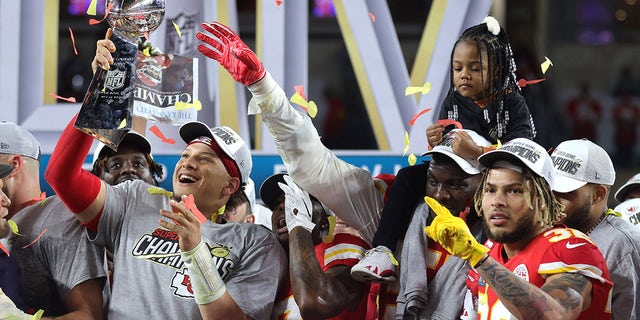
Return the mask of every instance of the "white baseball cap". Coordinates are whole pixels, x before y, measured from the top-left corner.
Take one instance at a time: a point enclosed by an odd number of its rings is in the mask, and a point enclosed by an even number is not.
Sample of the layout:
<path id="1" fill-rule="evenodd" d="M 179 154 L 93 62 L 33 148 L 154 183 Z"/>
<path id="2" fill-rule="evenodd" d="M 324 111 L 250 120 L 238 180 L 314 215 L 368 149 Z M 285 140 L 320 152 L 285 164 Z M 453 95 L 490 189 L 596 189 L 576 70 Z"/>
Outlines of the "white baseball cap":
<path id="1" fill-rule="evenodd" d="M 14 154 L 28 157 L 39 160 L 41 153 L 39 143 L 33 135 L 25 129 L 12 122 L 4 121 L 0 121 L 0 154 Z"/>
<path id="2" fill-rule="evenodd" d="M 634 187 L 640 187 L 640 172 L 632 177 L 622 186 L 617 190 L 614 196 L 615 199 L 621 202 L 625 200 L 626 194 L 629 190 L 630 189 Z"/>
<path id="3" fill-rule="evenodd" d="M 423 156 L 438 153 L 447 156 L 456 162 L 461 169 L 467 173 L 472 175 L 479 174 L 481 169 L 480 163 L 476 160 L 466 159 L 454 153 L 452 146 L 457 132 L 464 131 L 468 133 L 476 145 L 484 147 L 488 147 L 492 144 L 483 137 L 478 134 L 474 131 L 465 129 L 453 129 L 443 136 L 442 141 L 431 150 L 421 155 Z"/>
<path id="4" fill-rule="evenodd" d="M 546 180 L 550 187 L 554 187 L 554 168 L 551 158 L 543 147 L 531 140 L 526 138 L 516 138 L 504 144 L 499 148 L 481 155 L 477 160 L 486 167 L 490 167 L 499 161 L 504 161 L 524 165 L 536 174 Z"/>
<path id="5" fill-rule="evenodd" d="M 123 138 L 118 145 L 132 145 L 137 147 L 142 153 L 149 154 L 152 159 L 151 146 L 150 142 L 142 135 L 132 130 L 126 133 Z M 110 149 L 112 152 L 112 149 L 100 141 L 99 143 L 94 151 L 92 160 L 91 165 L 93 166 L 98 159 L 106 154 Z"/>
<path id="6" fill-rule="evenodd" d="M 622 218 L 629 221 L 640 228 L 640 199 L 634 198 L 623 202 L 614 208 L 614 211 L 618 212 L 622 214 Z"/>
<path id="7" fill-rule="evenodd" d="M 556 147 L 551 156 L 555 170 L 555 184 L 553 188 L 554 191 L 564 193 L 571 192 L 589 183 L 601 184 L 610 186 L 614 184 L 615 180 L 615 170 L 612 162 L 606 151 L 601 147 L 586 139 L 577 139 L 562 142 Z"/>
<path id="8" fill-rule="evenodd" d="M 194 121 L 183 124 L 179 130 L 180 135 L 187 144 L 200 137 L 204 136 L 213 139 L 223 152 L 231 158 L 237 164 L 242 182 L 247 182 L 249 178 L 252 167 L 252 160 L 250 150 L 242 138 L 232 129 L 226 126 L 222 126 L 211 128 L 204 123 L 198 121 Z"/>

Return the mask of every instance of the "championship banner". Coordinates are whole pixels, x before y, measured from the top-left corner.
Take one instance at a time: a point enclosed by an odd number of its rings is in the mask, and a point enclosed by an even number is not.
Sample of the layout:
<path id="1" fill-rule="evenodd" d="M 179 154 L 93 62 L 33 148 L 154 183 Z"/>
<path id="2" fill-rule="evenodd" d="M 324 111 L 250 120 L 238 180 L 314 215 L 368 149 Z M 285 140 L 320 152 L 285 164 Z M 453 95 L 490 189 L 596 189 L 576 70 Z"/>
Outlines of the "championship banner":
<path id="1" fill-rule="evenodd" d="M 178 125 L 197 120 L 197 113 L 202 107 L 198 102 L 198 59 L 170 54 L 161 54 L 153 56 L 145 56 L 142 52 L 138 51 L 135 82 L 133 92 L 134 100 L 133 115 L 168 124 Z"/>

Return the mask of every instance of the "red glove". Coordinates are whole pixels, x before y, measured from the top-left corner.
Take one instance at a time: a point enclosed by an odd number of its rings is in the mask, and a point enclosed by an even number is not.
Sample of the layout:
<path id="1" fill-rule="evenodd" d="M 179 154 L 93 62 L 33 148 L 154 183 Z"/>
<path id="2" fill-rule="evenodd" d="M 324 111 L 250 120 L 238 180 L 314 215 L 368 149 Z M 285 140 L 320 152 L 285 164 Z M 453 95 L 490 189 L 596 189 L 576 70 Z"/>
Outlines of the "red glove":
<path id="1" fill-rule="evenodd" d="M 210 47 L 200 44 L 197 48 L 203 55 L 216 60 L 226 69 L 235 80 L 245 85 L 250 85 L 260 80 L 266 75 L 266 71 L 263 65 L 252 50 L 245 44 L 235 32 L 228 27 L 218 22 L 214 22 L 210 24 L 202 22 L 201 27 L 211 35 L 201 32 L 196 33 L 197 39 L 209 45 Z"/>

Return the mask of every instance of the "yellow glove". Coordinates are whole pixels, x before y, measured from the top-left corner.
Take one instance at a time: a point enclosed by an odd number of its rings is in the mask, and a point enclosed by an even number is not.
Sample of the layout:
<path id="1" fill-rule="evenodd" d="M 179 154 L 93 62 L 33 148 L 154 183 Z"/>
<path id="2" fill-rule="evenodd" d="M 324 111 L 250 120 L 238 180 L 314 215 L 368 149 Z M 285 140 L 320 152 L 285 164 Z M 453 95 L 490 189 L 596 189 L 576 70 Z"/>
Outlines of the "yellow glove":
<path id="1" fill-rule="evenodd" d="M 468 261 L 474 268 L 478 263 L 487 253 L 489 249 L 478 243 L 469 230 L 464 220 L 458 217 L 453 216 L 448 209 L 440 204 L 434 199 L 427 196 L 424 199 L 436 216 L 429 226 L 425 226 L 425 233 L 452 254 Z"/>

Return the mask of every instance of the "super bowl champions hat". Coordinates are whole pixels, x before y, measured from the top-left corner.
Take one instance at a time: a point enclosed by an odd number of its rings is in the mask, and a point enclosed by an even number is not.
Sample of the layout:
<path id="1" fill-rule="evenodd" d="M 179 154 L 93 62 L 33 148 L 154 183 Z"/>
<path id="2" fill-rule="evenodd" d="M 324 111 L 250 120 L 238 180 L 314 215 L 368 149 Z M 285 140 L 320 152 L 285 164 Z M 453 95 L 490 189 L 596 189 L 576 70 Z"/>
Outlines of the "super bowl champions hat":
<path id="1" fill-rule="evenodd" d="M 0 179 L 4 178 L 10 174 L 13 170 L 13 166 L 6 164 L 0 164 Z"/>
<path id="2" fill-rule="evenodd" d="M 480 174 L 481 166 L 477 160 L 465 159 L 454 153 L 453 148 L 453 143 L 457 132 L 463 131 L 468 133 L 476 145 L 484 147 L 488 147 L 492 144 L 483 137 L 476 133 L 475 131 L 463 129 L 454 129 L 444 135 L 441 142 L 431 150 L 421 155 L 424 156 L 436 153 L 445 155 L 455 161 L 462 170 L 471 175 Z"/>
<path id="3" fill-rule="evenodd" d="M 125 134 L 119 145 L 133 145 L 137 147 L 140 152 L 148 154 L 153 158 L 151 151 L 151 145 L 149 141 L 145 137 L 138 133 L 134 131 L 130 131 Z M 99 142 L 94 152 L 92 162 L 92 166 L 101 157 L 108 153 L 112 154 L 115 153 L 114 151 L 103 143 Z"/>
<path id="4" fill-rule="evenodd" d="M 640 187 L 640 172 L 632 177 L 622 186 L 617 190 L 614 196 L 616 200 L 621 202 L 624 201 L 627 195 L 627 192 L 631 189 L 635 187 Z"/>
<path id="5" fill-rule="evenodd" d="M 589 183 L 601 184 L 610 186 L 614 184 L 615 180 L 615 170 L 612 162 L 606 151 L 601 147 L 586 139 L 579 139 L 565 141 L 559 144 L 555 149 L 551 155 L 555 169 L 555 183 L 553 190 L 558 192 L 565 193 L 573 191 Z"/>
<path id="6" fill-rule="evenodd" d="M 623 219 L 625 219 L 629 221 L 633 224 L 640 228 L 640 198 L 634 198 L 623 202 L 614 208 L 614 211 L 621 213 Z"/>
<path id="7" fill-rule="evenodd" d="M 477 160 L 486 167 L 491 167 L 497 162 L 501 161 L 514 162 L 522 164 L 544 179 L 548 183 L 550 187 L 554 187 L 554 170 L 553 163 L 551 158 L 543 147 L 531 140 L 526 138 L 516 138 L 504 144 L 499 148 L 488 152 L 482 155 Z"/>
<path id="8" fill-rule="evenodd" d="M 244 140 L 232 129 L 226 126 L 222 126 L 211 128 L 204 123 L 197 121 L 193 121 L 182 125 L 179 130 L 180 135 L 187 144 L 198 137 L 205 136 L 213 139 L 222 150 L 226 154 L 236 163 L 240 172 L 242 182 L 248 181 L 252 167 L 252 160 L 250 151 Z"/>
<path id="9" fill-rule="evenodd" d="M 39 160 L 41 152 L 39 144 L 35 137 L 29 132 L 23 128 L 12 122 L 6 121 L 0 121 L 0 154 L 15 154 L 28 157 Z"/>

